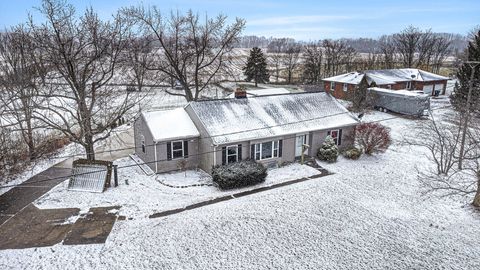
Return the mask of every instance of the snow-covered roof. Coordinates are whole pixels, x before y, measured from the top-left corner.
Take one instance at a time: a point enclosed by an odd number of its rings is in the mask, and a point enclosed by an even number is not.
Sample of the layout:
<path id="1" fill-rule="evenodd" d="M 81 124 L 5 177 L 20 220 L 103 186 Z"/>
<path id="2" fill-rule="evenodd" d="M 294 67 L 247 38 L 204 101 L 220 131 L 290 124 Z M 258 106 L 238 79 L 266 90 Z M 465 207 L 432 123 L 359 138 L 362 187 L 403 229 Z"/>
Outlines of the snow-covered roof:
<path id="1" fill-rule="evenodd" d="M 343 83 L 352 84 L 359 84 L 362 79 L 364 75 L 358 72 L 349 72 L 351 73 L 347 73 L 323 79 L 325 81 L 330 81 Z"/>
<path id="2" fill-rule="evenodd" d="M 263 96 L 243 99 L 231 99 L 191 102 L 189 105 L 200 120 L 211 138 L 216 145 L 285 135 L 352 125 L 358 124 L 358 120 L 344 107 L 327 93 L 303 93 Z"/>
<path id="3" fill-rule="evenodd" d="M 401 69 L 370 70 L 365 71 L 364 74 L 357 72 L 352 72 L 339 75 L 323 79 L 325 81 L 331 81 L 343 83 L 358 84 L 366 73 L 368 83 L 371 83 L 373 81 L 378 85 L 396 84 L 396 82 L 411 81 L 421 81 L 425 82 L 432 81 L 444 80 L 448 80 L 449 78 L 425 71 L 419 69 L 409 68 L 405 68 Z"/>
<path id="4" fill-rule="evenodd" d="M 247 95 L 247 97 L 262 96 L 268 95 L 283 94 L 288 94 L 291 92 L 284 88 L 264 88 L 266 89 L 247 90 L 246 89 Z M 228 95 L 229 98 L 233 98 L 235 97 L 235 93 Z"/>
<path id="5" fill-rule="evenodd" d="M 187 138 L 198 137 L 199 133 L 196 127 L 187 113 L 183 108 L 175 108 L 177 109 L 159 111 L 143 112 L 142 115 L 144 119 L 146 124 L 150 131 L 153 137 L 154 142 L 169 140 L 182 139 Z"/>
<path id="6" fill-rule="evenodd" d="M 429 95 L 424 93 L 421 91 L 403 90 L 394 90 L 377 87 L 372 87 L 367 89 L 371 90 L 388 93 L 393 94 L 404 95 L 402 96 L 422 97 L 429 96 Z"/>

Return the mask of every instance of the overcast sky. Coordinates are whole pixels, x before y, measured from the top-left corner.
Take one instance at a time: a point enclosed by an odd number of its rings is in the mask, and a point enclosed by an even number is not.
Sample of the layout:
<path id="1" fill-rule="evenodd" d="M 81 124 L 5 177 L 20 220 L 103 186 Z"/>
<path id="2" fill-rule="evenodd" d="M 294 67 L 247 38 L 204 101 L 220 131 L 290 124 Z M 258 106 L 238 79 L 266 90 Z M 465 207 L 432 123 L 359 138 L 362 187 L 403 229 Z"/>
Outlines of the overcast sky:
<path id="1" fill-rule="evenodd" d="M 83 0 L 69 0 L 79 11 L 90 5 L 99 13 L 102 18 L 107 18 L 121 7 L 142 4 L 147 5 L 155 5 L 166 12 L 177 9 L 182 11 L 190 9 L 201 14 L 208 13 L 209 17 L 221 13 L 227 15 L 231 19 L 238 17 L 246 19 L 247 23 L 244 35 L 250 34 L 279 37 L 290 37 L 304 41 L 327 38 L 354 37 L 375 37 L 400 31 L 409 25 L 417 26 L 423 29 L 431 28 L 434 32 L 445 32 L 465 34 L 476 26 L 480 24 L 480 0 L 405 0 L 399 1 L 377 0 L 358 0 L 302 1 L 298 0 L 280 1 L 240 0 L 204 0 L 200 1 L 188 0 L 179 0 L 175 1 L 165 0 Z M 35 14 L 33 7 L 40 5 L 41 0 L 0 0 L 0 27 L 4 28 L 25 21 L 29 12 Z"/>

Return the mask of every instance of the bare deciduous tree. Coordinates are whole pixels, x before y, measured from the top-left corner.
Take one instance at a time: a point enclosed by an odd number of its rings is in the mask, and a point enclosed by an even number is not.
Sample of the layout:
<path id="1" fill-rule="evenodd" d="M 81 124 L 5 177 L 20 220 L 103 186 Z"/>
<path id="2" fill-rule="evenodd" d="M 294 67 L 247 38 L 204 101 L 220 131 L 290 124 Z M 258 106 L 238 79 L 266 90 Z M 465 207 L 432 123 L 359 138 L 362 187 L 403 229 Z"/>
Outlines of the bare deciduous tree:
<path id="1" fill-rule="evenodd" d="M 154 38 L 155 42 L 159 43 L 160 49 L 154 60 L 149 62 L 147 69 L 165 74 L 176 80 L 183 88 L 183 93 L 175 93 L 166 91 L 170 94 L 184 97 L 188 101 L 197 100 L 204 89 L 211 84 L 214 77 L 225 65 L 227 60 L 226 55 L 232 49 L 245 25 L 244 20 L 238 18 L 231 26 L 226 24 L 226 16 L 220 15 L 213 19 L 206 17 L 203 22 L 199 16 L 190 11 L 184 15 L 179 13 L 172 13 L 168 16 L 164 16 L 156 6 L 150 8 L 134 7 L 123 9 L 123 15 L 136 21 L 137 25 L 141 28 L 145 36 Z"/>
<path id="2" fill-rule="evenodd" d="M 277 84 L 279 82 L 281 66 L 282 66 L 282 58 L 283 60 L 282 54 L 278 53 L 271 53 L 269 56 L 272 66 L 273 64 L 274 70 L 274 72 L 276 79 Z"/>
<path id="3" fill-rule="evenodd" d="M 0 90 L 0 103 L 3 109 L 2 111 L 3 121 L 6 121 L 10 127 L 11 137 L 18 133 L 27 146 L 30 160 L 35 159 L 37 155 L 36 150 L 36 141 L 34 137 L 34 132 L 40 126 L 34 121 L 34 117 L 35 104 L 39 99 L 37 92 L 45 73 L 45 69 L 38 65 L 39 60 L 35 52 L 35 47 L 31 41 L 29 30 L 23 25 L 19 25 L 0 35 L 0 70 Z"/>
<path id="4" fill-rule="evenodd" d="M 418 28 L 410 26 L 401 32 L 393 36 L 396 48 L 405 67 L 415 67 L 415 54 L 417 50 L 419 42 L 420 42 L 422 35 L 421 31 Z"/>
<path id="5" fill-rule="evenodd" d="M 418 43 L 417 50 L 416 48 L 417 59 L 416 64 L 415 66 L 420 68 L 427 69 L 431 64 L 432 57 L 433 53 L 433 49 L 436 41 L 436 39 L 434 35 L 431 31 L 430 29 L 425 31 L 421 32 L 421 37 Z"/>
<path id="6" fill-rule="evenodd" d="M 420 146 L 427 150 L 427 157 L 434 163 L 434 168 L 418 170 L 419 175 L 419 179 L 424 189 L 424 193 L 438 193 L 443 196 L 464 195 L 476 194 L 473 203 L 474 206 L 480 207 L 480 183 L 478 178 L 480 170 L 479 164 L 480 154 L 480 133 L 477 125 L 473 126 L 469 129 L 467 142 L 464 159 L 466 160 L 466 167 L 462 170 L 457 169 L 456 164 L 458 164 L 459 158 L 460 139 L 461 133 L 458 119 L 439 122 L 432 116 L 427 123 L 422 123 L 419 127 L 419 132 L 415 134 L 406 140 L 407 144 Z"/>
<path id="7" fill-rule="evenodd" d="M 435 42 L 432 48 L 433 52 L 432 55 L 432 72 L 437 73 L 440 71 L 440 68 L 443 64 L 446 58 L 450 53 L 451 55 L 451 46 L 453 38 L 452 35 L 447 35 L 449 36 L 444 36 L 436 37 Z"/>
<path id="8" fill-rule="evenodd" d="M 72 5 L 64 1 L 44 0 L 39 10 L 45 18 L 45 22 L 40 25 L 36 24 L 30 19 L 34 42 L 42 56 L 42 61 L 49 69 L 46 84 L 38 94 L 46 100 L 35 105 L 40 109 L 34 113 L 34 117 L 52 129 L 60 131 L 72 141 L 83 146 L 85 150 L 87 158 L 91 160 L 95 159 L 94 145 L 110 136 L 113 128 L 118 122 L 135 104 L 137 99 L 130 94 L 108 85 L 114 77 L 123 76 L 118 70 L 121 59 L 120 55 L 125 48 L 128 37 L 128 30 L 125 24 L 117 15 L 112 22 L 106 22 L 99 19 L 92 9 L 87 9 L 83 15 L 78 18 Z"/>
<path id="9" fill-rule="evenodd" d="M 296 68 L 298 67 L 301 52 L 301 48 L 298 44 L 293 44 L 287 48 L 285 52 L 282 56 L 283 56 L 282 63 L 287 73 L 287 82 L 289 85 L 292 81 L 292 77 Z"/>
<path id="10" fill-rule="evenodd" d="M 383 57 L 383 62 L 384 64 L 383 68 L 390 69 L 391 69 L 395 68 L 396 56 L 396 46 L 395 46 L 393 38 L 390 36 L 382 36 L 380 39 L 380 50 Z"/>
<path id="11" fill-rule="evenodd" d="M 304 60 L 304 70 L 303 74 L 305 82 L 309 84 L 319 84 L 321 81 L 321 76 L 323 61 L 323 50 L 319 42 L 315 42 L 304 46 L 304 54 L 303 52 Z"/>
<path id="12" fill-rule="evenodd" d="M 128 78 L 128 84 L 135 84 L 137 90 L 141 92 L 145 83 L 145 79 L 149 76 L 150 80 L 152 76 L 148 72 L 146 68 L 148 62 L 151 58 L 151 54 L 153 53 L 153 46 L 149 39 L 142 37 L 136 37 L 130 39 L 128 47 L 125 49 L 125 53 L 126 60 L 124 65 L 125 73 Z"/>
<path id="13" fill-rule="evenodd" d="M 352 67 L 357 55 L 356 51 L 345 43 L 341 41 L 324 40 L 322 44 L 324 49 L 325 60 L 324 77 L 332 76 L 336 75 L 341 72 L 346 71 L 350 71 Z"/>

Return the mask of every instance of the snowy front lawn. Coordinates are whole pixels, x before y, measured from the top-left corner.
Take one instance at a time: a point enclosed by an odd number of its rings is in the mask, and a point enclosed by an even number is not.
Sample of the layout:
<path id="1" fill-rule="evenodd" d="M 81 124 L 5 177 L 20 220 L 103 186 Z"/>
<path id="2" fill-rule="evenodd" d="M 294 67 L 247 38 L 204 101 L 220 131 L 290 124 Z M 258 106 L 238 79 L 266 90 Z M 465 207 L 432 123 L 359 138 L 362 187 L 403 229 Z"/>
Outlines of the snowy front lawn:
<path id="1" fill-rule="evenodd" d="M 96 207 L 121 206 L 119 214 L 134 218 L 147 217 L 151 214 L 182 207 L 195 203 L 235 193 L 240 191 L 253 189 L 287 181 L 319 174 L 319 171 L 309 166 L 294 163 L 283 167 L 268 170 L 268 175 L 264 183 L 239 189 L 223 191 L 214 186 L 211 176 L 200 170 L 188 170 L 184 172 L 167 173 L 149 176 L 145 175 L 137 166 L 119 169 L 119 187 L 109 188 L 103 193 L 76 192 L 67 190 L 67 181 L 60 184 L 36 201 L 35 205 L 41 209 L 60 208 L 79 208 L 86 212 L 89 208 Z M 134 164 L 130 158 L 122 158 L 115 162 L 119 167 Z"/>
<path id="2" fill-rule="evenodd" d="M 416 171 L 431 164 L 423 149 L 416 147 L 407 147 L 401 143 L 405 134 L 415 132 L 414 125 L 424 120 L 396 118 L 381 123 L 392 129 L 393 145 L 386 153 L 374 156 L 364 156 L 355 161 L 340 158 L 335 164 L 321 164 L 336 173 L 316 180 L 303 182 L 207 206 L 158 219 L 136 219 L 116 223 L 106 243 L 102 245 L 69 246 L 59 245 L 51 247 L 0 251 L 0 266 L 6 269 L 243 269 L 460 269 L 478 269 L 480 264 L 479 253 L 480 217 L 478 212 L 463 202 L 446 198 L 422 197 Z M 392 118 L 390 114 L 375 112 L 365 115 L 365 121 Z M 150 193 L 138 196 L 139 200 L 148 200 Z M 269 181 L 275 181 L 275 172 L 270 171 Z M 436 111 L 439 115 L 450 113 L 446 111 Z M 293 171 L 293 167 L 287 167 L 287 173 Z M 150 190 L 143 186 L 142 191 Z"/>

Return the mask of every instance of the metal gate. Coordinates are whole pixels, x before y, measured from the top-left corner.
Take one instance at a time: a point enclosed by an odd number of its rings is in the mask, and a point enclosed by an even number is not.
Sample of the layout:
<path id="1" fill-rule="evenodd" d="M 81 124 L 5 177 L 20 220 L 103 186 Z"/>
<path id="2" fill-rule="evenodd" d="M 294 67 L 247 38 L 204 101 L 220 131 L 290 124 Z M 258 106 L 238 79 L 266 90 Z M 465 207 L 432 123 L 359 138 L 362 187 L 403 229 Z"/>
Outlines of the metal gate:
<path id="1" fill-rule="evenodd" d="M 80 191 L 97 192 L 102 192 L 108 187 L 110 187 L 111 176 L 113 163 L 108 161 L 99 161 L 101 160 L 92 161 L 84 159 L 80 159 L 73 162 L 72 171 L 72 176 L 69 181 L 68 186 L 68 190 Z"/>

